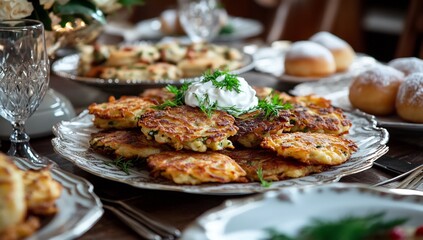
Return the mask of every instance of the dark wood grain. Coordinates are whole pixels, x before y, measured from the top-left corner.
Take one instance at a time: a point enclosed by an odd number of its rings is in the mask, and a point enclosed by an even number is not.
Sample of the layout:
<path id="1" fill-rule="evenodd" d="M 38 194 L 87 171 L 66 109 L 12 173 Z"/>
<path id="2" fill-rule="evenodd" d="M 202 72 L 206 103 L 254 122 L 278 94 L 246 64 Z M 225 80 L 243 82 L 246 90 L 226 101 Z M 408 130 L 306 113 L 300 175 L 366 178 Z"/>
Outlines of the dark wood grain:
<path id="1" fill-rule="evenodd" d="M 95 186 L 95 191 L 99 196 L 123 199 L 136 197 L 126 202 L 144 211 L 151 216 L 181 229 L 185 228 L 199 216 L 208 210 L 223 203 L 227 199 L 243 197 L 247 196 L 219 196 L 199 195 L 175 192 L 139 189 L 97 177 L 76 167 L 55 153 L 51 144 L 51 136 L 31 140 L 33 146 L 40 154 L 48 157 L 59 164 L 62 169 L 85 178 Z M 399 161 L 410 161 L 423 164 L 423 139 L 421 133 L 399 132 L 391 132 L 391 137 L 388 144 L 390 149 L 387 155 L 395 158 Z M 107 211 L 103 217 L 88 231 L 79 239 L 117 239 L 126 240 L 139 239 L 137 235 Z M 52 77 L 51 86 L 71 99 L 77 109 L 82 109 L 94 101 L 104 101 L 108 95 L 97 90 L 56 77 Z M 374 167 L 365 171 L 342 178 L 340 182 L 373 184 L 394 176 L 388 172 Z M 282 85 L 273 77 L 253 72 L 245 75 L 253 84 L 271 86 L 280 89 L 288 88 L 290 86 Z M 7 151 L 8 146 L 7 141 L 2 141 L 1 151 Z"/>

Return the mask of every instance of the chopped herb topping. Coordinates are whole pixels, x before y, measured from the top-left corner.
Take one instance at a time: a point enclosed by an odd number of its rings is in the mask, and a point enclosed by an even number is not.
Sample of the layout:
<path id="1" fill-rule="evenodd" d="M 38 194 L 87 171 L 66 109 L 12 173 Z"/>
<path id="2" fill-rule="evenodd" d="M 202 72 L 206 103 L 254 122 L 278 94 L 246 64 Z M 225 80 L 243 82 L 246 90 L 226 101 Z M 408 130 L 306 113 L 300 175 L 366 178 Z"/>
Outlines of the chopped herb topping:
<path id="1" fill-rule="evenodd" d="M 272 97 L 259 100 L 257 107 L 257 109 L 261 109 L 264 113 L 264 117 L 267 119 L 278 116 L 278 111 L 283 110 L 292 109 L 292 105 L 289 103 L 284 103 L 283 100 L 278 95 L 274 94 Z"/>
<path id="2" fill-rule="evenodd" d="M 266 181 L 264 178 L 263 173 L 262 166 L 259 166 L 259 167 L 256 172 L 260 182 L 262 186 L 263 187 L 267 188 L 271 186 L 271 182 Z"/>
<path id="3" fill-rule="evenodd" d="M 185 94 L 188 89 L 188 88 L 191 83 L 185 83 L 180 87 L 178 89 L 178 87 L 171 85 L 166 86 L 166 88 L 169 92 L 174 94 L 175 95 L 172 100 L 167 100 L 162 104 L 155 107 L 158 109 L 164 109 L 167 107 L 174 107 L 179 106 L 184 104 L 184 98 Z"/>
<path id="4" fill-rule="evenodd" d="M 380 213 L 376 213 L 361 217 L 348 216 L 335 221 L 331 220 L 330 221 L 326 220 L 315 219 L 311 224 L 306 226 L 301 229 L 299 235 L 295 237 L 292 237 L 285 234 L 281 233 L 274 229 L 268 229 L 268 240 L 337 240 L 341 239 L 358 240 L 366 239 L 388 231 L 399 225 L 403 224 L 407 221 L 405 218 L 401 218 L 383 221 L 384 212 Z"/>
<path id="5" fill-rule="evenodd" d="M 234 116 L 238 116 L 246 112 L 239 109 L 234 106 L 228 107 L 218 107 L 218 105 L 217 101 L 216 101 L 212 103 L 210 101 L 208 94 L 203 95 L 206 97 L 202 98 L 201 98 L 197 95 L 195 95 L 196 98 L 199 104 L 199 108 L 210 118 L 213 112 L 217 110 L 220 110 L 225 111 L 230 114 Z"/>
<path id="6" fill-rule="evenodd" d="M 241 91 L 240 87 L 241 85 L 238 79 L 238 76 L 234 74 L 231 74 L 227 71 L 216 70 L 213 73 L 210 71 L 203 74 L 203 78 L 202 82 L 207 82 L 211 81 L 213 85 L 217 88 L 222 89 L 224 89 L 228 91 L 235 91 L 238 93 L 242 92 Z M 221 81 L 217 80 L 220 76 L 224 76 L 225 77 Z"/>
<path id="7" fill-rule="evenodd" d="M 106 165 L 113 165 L 117 167 L 120 170 L 124 172 L 128 175 L 129 175 L 129 168 L 133 167 L 142 160 L 138 158 L 132 159 L 127 159 L 120 157 L 115 159 L 110 162 L 105 162 Z"/>
<path id="8" fill-rule="evenodd" d="M 201 99 L 198 95 L 195 94 L 195 98 L 196 98 L 199 104 L 199 108 L 210 118 L 212 114 L 216 109 L 217 111 L 217 101 L 216 101 L 213 103 L 211 103 L 209 98 L 208 94 L 205 94 L 205 97 Z"/>

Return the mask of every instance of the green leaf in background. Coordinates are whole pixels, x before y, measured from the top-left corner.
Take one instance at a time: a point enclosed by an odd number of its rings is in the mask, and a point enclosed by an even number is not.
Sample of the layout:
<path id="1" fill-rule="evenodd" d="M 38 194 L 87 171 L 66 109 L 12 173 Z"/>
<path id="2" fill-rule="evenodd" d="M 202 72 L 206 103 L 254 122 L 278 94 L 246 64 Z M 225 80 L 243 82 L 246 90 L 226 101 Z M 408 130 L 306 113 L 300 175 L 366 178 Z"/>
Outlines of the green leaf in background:
<path id="1" fill-rule="evenodd" d="M 144 0 L 118 0 L 119 3 L 123 5 L 121 6 L 125 6 L 127 7 L 137 5 L 142 5 L 144 4 Z"/>
<path id="2" fill-rule="evenodd" d="M 401 225 L 408 220 L 404 218 L 383 221 L 384 212 L 371 214 L 363 217 L 356 217 L 350 216 L 334 221 L 316 219 L 309 225 L 301 229 L 299 235 L 290 239 L 301 240 L 362 240 L 375 235 L 386 232 L 397 226 Z M 269 236 L 268 240 L 276 240 L 289 239 L 289 237 L 273 229 L 267 230 Z"/>
<path id="3" fill-rule="evenodd" d="M 61 25 L 67 23 L 63 19 L 65 15 L 67 19 L 74 18 L 80 18 L 89 24 L 93 19 L 103 24 L 106 24 L 106 20 L 105 16 L 102 11 L 99 10 L 92 2 L 85 0 L 70 0 L 69 2 L 63 5 L 57 4 L 54 5 L 54 13 L 62 17 Z"/>
<path id="4" fill-rule="evenodd" d="M 50 31 L 52 30 L 51 26 L 52 22 L 49 16 L 47 11 L 40 5 L 39 1 L 33 1 L 32 4 L 33 4 L 34 10 L 29 18 L 32 19 L 36 19 L 42 22 L 44 25 L 45 30 Z"/>

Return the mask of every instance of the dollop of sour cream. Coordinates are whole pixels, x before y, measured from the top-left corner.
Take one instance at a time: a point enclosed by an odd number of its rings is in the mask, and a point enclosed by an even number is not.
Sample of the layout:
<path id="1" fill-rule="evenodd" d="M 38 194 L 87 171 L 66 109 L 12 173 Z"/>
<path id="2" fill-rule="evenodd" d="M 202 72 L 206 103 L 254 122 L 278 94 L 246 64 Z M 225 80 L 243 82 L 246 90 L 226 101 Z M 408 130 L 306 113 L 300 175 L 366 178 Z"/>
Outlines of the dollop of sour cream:
<path id="1" fill-rule="evenodd" d="M 188 88 L 185 94 L 184 101 L 185 99 L 185 104 L 194 107 L 198 107 L 202 104 L 207 106 L 212 105 L 216 102 L 217 106 L 215 107 L 219 110 L 227 111 L 228 113 L 233 114 L 244 112 L 250 110 L 258 105 L 258 99 L 256 96 L 256 92 L 247 82 L 244 78 L 238 76 L 237 78 L 240 84 L 238 93 L 235 89 L 229 90 L 224 89 L 226 88 L 219 88 L 214 85 L 211 81 L 203 82 L 202 79 L 200 81 L 192 83 Z M 215 79 L 220 82 L 220 81 L 224 80 L 226 75 L 221 75 Z M 207 96 L 209 101 L 203 101 Z M 233 111 L 234 108 L 237 111 Z"/>

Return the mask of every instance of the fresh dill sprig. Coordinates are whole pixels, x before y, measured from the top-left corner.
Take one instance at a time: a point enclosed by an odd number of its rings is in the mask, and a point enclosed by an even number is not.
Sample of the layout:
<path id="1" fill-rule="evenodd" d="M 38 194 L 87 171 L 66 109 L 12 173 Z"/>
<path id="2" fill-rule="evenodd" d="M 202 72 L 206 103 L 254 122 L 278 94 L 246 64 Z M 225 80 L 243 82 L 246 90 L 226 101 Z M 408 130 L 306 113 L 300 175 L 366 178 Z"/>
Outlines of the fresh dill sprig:
<path id="1" fill-rule="evenodd" d="M 213 103 L 211 103 L 209 97 L 207 93 L 206 95 L 205 93 L 204 98 L 201 99 L 198 95 L 195 94 L 195 98 L 196 98 L 199 104 L 199 108 L 210 118 L 212 114 L 216 109 L 217 111 L 217 101 L 216 101 Z"/>
<path id="2" fill-rule="evenodd" d="M 204 73 L 202 82 L 207 82 L 211 81 L 213 85 L 217 88 L 222 89 L 224 89 L 228 91 L 235 91 L 238 93 L 242 92 L 241 91 L 240 87 L 241 85 L 238 79 L 238 76 L 234 74 L 231 74 L 227 71 L 216 70 L 212 73 L 210 69 L 209 71 Z M 224 76 L 225 77 L 221 81 L 217 80 L 220 76 Z"/>
<path id="3" fill-rule="evenodd" d="M 191 83 L 185 83 L 180 87 L 178 89 L 178 87 L 171 85 L 167 85 L 166 88 L 169 92 L 174 94 L 174 97 L 171 99 L 166 101 L 160 105 L 159 105 L 154 108 L 160 109 L 164 109 L 167 107 L 174 107 L 182 105 L 185 103 L 184 100 L 185 94 L 188 89 L 188 88 Z"/>
<path id="4" fill-rule="evenodd" d="M 119 158 L 114 159 L 110 162 L 105 162 L 105 164 L 110 166 L 112 165 L 116 167 L 120 170 L 124 172 L 128 175 L 129 175 L 129 169 L 135 166 L 141 159 L 139 158 L 130 159 L 126 159 L 122 157 L 117 157 Z"/>
<path id="5" fill-rule="evenodd" d="M 269 98 L 261 99 L 259 101 L 257 107 L 257 109 L 262 110 L 264 113 L 264 117 L 267 119 L 278 116 L 279 111 L 282 110 L 292 109 L 292 105 L 290 103 L 284 102 L 283 101 L 277 94 L 273 94 L 273 96 Z"/>
<path id="6" fill-rule="evenodd" d="M 404 218 L 400 218 L 384 221 L 383 219 L 384 213 L 380 212 L 360 217 L 348 216 L 338 220 L 324 220 L 316 219 L 310 224 L 302 228 L 298 236 L 294 237 L 289 237 L 273 229 L 267 229 L 268 235 L 268 240 L 337 240 L 341 239 L 352 240 L 359 240 L 366 239 L 369 237 L 385 233 L 395 227 L 404 223 L 408 220 Z"/>
<path id="7" fill-rule="evenodd" d="M 218 102 L 216 101 L 212 103 L 211 102 L 207 93 L 206 95 L 205 93 L 204 98 L 200 98 L 198 95 L 194 95 L 197 100 L 199 104 L 199 108 L 210 118 L 213 112 L 217 110 L 220 110 L 225 111 L 234 116 L 238 116 L 246 112 L 239 109 L 234 106 L 228 107 L 222 107 L 218 106 Z"/>
<path id="8" fill-rule="evenodd" d="M 262 166 L 259 166 L 259 167 L 256 172 L 257 175 L 261 184 L 261 186 L 267 188 L 271 186 L 271 182 L 267 181 L 264 179 Z"/>

